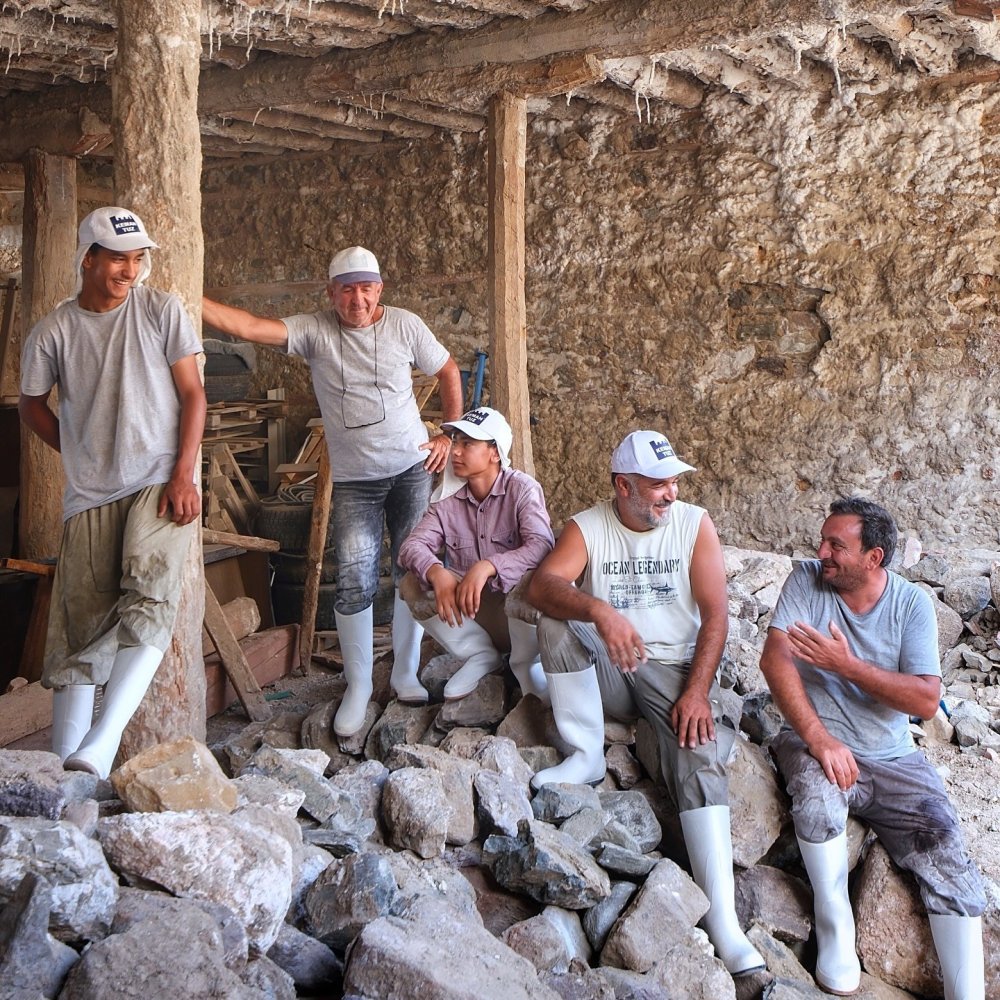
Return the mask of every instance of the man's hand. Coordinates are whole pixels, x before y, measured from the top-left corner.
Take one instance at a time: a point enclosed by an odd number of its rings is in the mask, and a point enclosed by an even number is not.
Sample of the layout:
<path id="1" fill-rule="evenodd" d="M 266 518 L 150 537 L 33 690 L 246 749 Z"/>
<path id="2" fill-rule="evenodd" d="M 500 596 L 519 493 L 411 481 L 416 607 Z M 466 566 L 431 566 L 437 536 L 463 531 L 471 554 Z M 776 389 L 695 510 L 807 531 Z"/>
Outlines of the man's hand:
<path id="1" fill-rule="evenodd" d="M 825 731 L 820 740 L 807 745 L 809 752 L 821 765 L 828 780 L 845 791 L 854 785 L 859 775 L 859 770 L 852 752 L 842 743 Z"/>
<path id="2" fill-rule="evenodd" d="M 497 574 L 495 566 L 488 560 L 479 560 L 471 566 L 457 586 L 457 603 L 460 610 L 466 617 L 473 618 L 479 611 L 481 593 L 488 580 Z"/>
<path id="3" fill-rule="evenodd" d="M 165 486 L 160 497 L 158 507 L 158 516 L 162 518 L 169 516 L 177 525 L 182 526 L 190 523 L 200 516 L 201 508 L 201 492 L 192 482 L 181 479 L 172 478 Z M 168 514 L 168 508 L 172 513 Z"/>
<path id="4" fill-rule="evenodd" d="M 446 434 L 438 434 L 425 443 L 419 446 L 421 450 L 428 450 L 430 453 L 424 463 L 425 470 L 430 473 L 436 473 L 443 470 L 450 454 L 452 442 Z"/>
<path id="5" fill-rule="evenodd" d="M 455 627 L 462 624 L 462 617 L 456 596 L 459 581 L 450 571 L 440 565 L 436 565 L 427 572 L 427 579 L 433 589 L 438 618 L 450 626 Z"/>
<path id="6" fill-rule="evenodd" d="M 636 672 L 640 664 L 647 662 L 647 655 L 640 635 L 626 618 L 609 606 L 594 615 L 593 621 L 609 652 L 612 664 L 624 673 Z"/>
<path id="7" fill-rule="evenodd" d="M 852 661 L 853 655 L 846 638 L 834 622 L 829 623 L 830 637 L 826 636 L 808 624 L 797 621 L 788 630 L 787 634 L 793 654 L 804 661 L 824 670 L 844 675 Z"/>
<path id="8" fill-rule="evenodd" d="M 690 690 L 685 690 L 674 704 L 671 714 L 671 724 L 677 736 L 680 748 L 692 748 L 713 741 L 715 737 L 714 720 L 710 701 L 704 694 Z"/>

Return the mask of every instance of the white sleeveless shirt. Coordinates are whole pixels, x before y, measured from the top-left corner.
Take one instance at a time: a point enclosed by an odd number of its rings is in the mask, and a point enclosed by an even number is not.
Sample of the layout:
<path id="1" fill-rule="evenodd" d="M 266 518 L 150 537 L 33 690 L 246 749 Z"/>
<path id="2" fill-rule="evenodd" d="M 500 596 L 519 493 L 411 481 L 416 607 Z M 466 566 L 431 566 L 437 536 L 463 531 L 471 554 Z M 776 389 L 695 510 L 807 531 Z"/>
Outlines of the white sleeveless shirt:
<path id="1" fill-rule="evenodd" d="M 605 601 L 627 618 L 641 635 L 649 658 L 672 664 L 687 663 L 692 659 L 701 622 L 700 613 L 692 592 L 690 580 L 690 560 L 705 509 L 675 500 L 665 525 L 646 531 L 632 531 L 620 522 L 609 499 L 571 518 L 582 532 L 588 554 L 588 563 L 582 579 L 582 590 Z"/>

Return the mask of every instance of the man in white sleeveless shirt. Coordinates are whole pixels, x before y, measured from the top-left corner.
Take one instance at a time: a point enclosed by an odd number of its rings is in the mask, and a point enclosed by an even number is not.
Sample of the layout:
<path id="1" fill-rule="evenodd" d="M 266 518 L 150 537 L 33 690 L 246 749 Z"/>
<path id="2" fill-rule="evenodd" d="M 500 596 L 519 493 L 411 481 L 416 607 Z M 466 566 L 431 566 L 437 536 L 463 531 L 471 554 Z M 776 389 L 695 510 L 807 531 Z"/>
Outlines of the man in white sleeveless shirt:
<path id="1" fill-rule="evenodd" d="M 678 459 L 668 440 L 656 431 L 630 433 L 613 453 L 610 465 L 615 496 L 571 518 L 552 551 L 540 564 L 529 587 L 528 600 L 542 612 L 537 635 L 559 735 L 576 751 L 560 765 L 537 773 L 531 783 L 537 788 L 548 782 L 597 783 L 604 778 L 604 713 L 625 721 L 645 716 L 657 734 L 664 778 L 676 801 L 695 880 L 711 902 L 703 923 L 720 959 L 734 976 L 763 969 L 764 961 L 748 940 L 736 920 L 726 765 L 736 736 L 736 723 L 722 713 L 716 676 L 728 632 L 728 606 L 722 549 L 714 526 L 705 510 L 677 500 L 679 476 L 695 469 Z"/>

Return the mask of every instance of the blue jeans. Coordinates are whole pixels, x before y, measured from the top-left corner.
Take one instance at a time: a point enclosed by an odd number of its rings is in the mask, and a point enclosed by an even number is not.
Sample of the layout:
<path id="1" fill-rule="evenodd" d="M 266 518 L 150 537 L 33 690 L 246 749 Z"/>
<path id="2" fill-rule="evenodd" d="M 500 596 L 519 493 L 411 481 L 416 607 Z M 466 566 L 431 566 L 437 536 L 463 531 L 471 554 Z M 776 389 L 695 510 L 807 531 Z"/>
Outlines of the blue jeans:
<path id="1" fill-rule="evenodd" d="M 433 477 L 419 463 L 399 475 L 382 479 L 334 483 L 332 512 L 337 579 L 336 612 L 349 615 L 357 614 L 372 605 L 378 588 L 381 545 L 384 525 L 389 531 L 394 582 L 398 583 L 402 575 L 397 559 L 400 546 L 428 508 Z"/>

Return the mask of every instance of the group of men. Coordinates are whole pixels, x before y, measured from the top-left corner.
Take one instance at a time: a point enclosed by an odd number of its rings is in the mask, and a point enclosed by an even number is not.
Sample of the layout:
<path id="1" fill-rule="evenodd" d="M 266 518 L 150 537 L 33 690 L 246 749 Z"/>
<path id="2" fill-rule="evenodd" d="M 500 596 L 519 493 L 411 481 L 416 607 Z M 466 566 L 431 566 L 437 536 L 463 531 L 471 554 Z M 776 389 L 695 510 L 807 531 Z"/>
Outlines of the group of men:
<path id="1" fill-rule="evenodd" d="M 275 320 L 204 299 L 203 319 L 219 331 L 305 358 L 324 422 L 335 492 L 333 519 L 338 591 L 335 609 L 347 684 L 333 727 L 346 738 L 364 727 L 373 683 L 372 613 L 383 530 L 388 529 L 396 581 L 391 686 L 400 701 L 420 704 L 429 699 L 418 673 L 424 631 L 463 662 L 444 689 L 445 699 L 466 698 L 486 676 L 510 667 L 523 693 L 549 703 L 560 737 L 573 751 L 562 763 L 536 774 L 531 782 L 601 783 L 605 775 L 604 720 L 647 718 L 658 738 L 663 778 L 677 807 L 694 878 L 710 901 L 703 925 L 721 960 L 735 977 L 761 970 L 765 962 L 741 929 L 735 911 L 727 774 L 740 723 L 724 712 L 717 678 L 728 628 L 726 573 L 719 536 L 706 510 L 678 499 L 680 476 L 692 471 L 658 431 L 634 431 L 610 457 L 612 497 L 572 517 L 554 541 L 541 486 L 510 466 L 511 430 L 503 415 L 486 406 L 462 414 L 462 380 L 448 352 L 414 313 L 381 303 L 382 273 L 371 251 L 351 246 L 330 261 L 327 311 Z M 109 207 L 89 214 L 80 225 L 77 294 L 36 325 L 24 346 L 20 408 L 24 422 L 63 455 L 67 486 L 43 682 L 54 690 L 53 747 L 67 766 L 108 776 L 126 724 L 144 695 L 171 636 L 183 562 L 200 509 L 196 461 L 206 404 L 196 361 L 201 345 L 177 297 L 145 288 L 153 243 L 135 212 Z M 849 996 L 861 987 L 849 893 L 846 817 L 859 815 L 921 886 L 949 1000 L 984 998 L 981 877 L 968 857 L 941 779 L 911 741 L 909 719 L 933 717 L 941 697 L 935 615 L 928 595 L 888 569 L 897 541 L 892 516 L 872 501 L 854 497 L 835 501 L 821 529 L 818 559 L 799 563 L 785 584 L 771 623 L 760 666 L 788 725 L 772 744 L 790 795 L 795 831 L 815 896 L 816 980 L 826 992 Z M 438 377 L 443 414 L 442 432 L 429 438 L 411 390 L 413 366 Z M 106 684 L 100 719 L 93 723 L 94 691 Z M 59 416 L 46 404 L 58 385 Z"/>

